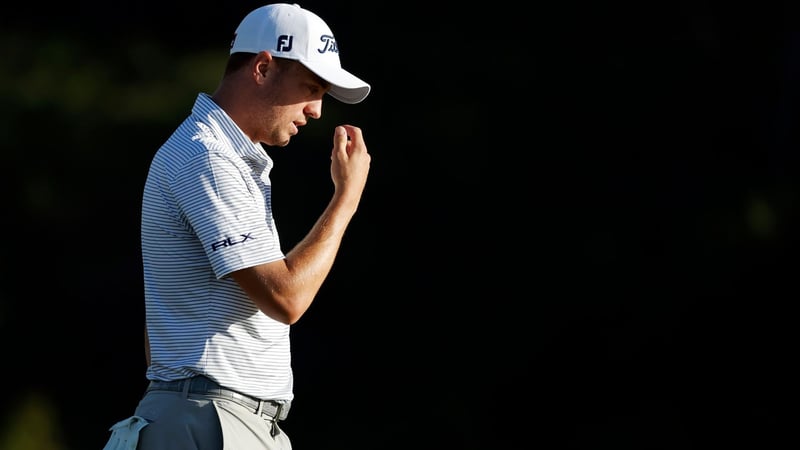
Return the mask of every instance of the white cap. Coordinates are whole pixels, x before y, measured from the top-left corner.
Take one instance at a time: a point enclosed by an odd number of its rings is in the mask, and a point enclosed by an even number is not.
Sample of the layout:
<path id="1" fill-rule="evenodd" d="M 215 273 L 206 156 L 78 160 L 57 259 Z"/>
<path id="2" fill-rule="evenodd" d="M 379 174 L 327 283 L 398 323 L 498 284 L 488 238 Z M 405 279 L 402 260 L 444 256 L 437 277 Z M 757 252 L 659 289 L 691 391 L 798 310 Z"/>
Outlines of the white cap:
<path id="1" fill-rule="evenodd" d="M 320 17 L 296 4 L 277 3 L 260 7 L 250 12 L 242 21 L 236 30 L 230 49 L 231 54 L 238 52 L 255 53 L 267 50 L 275 57 L 297 60 L 321 78 L 331 84 L 330 95 L 344 103 L 353 104 L 358 103 L 366 98 L 370 90 L 370 85 L 342 68 L 340 62 L 338 46 L 331 30 Z"/>

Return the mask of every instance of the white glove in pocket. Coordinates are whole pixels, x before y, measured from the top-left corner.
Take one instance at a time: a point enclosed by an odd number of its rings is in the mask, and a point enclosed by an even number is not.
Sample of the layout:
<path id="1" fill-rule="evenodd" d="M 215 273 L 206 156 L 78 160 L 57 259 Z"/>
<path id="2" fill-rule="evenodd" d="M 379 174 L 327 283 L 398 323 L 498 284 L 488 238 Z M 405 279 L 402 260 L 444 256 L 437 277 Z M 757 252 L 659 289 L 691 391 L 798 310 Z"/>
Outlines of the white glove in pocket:
<path id="1" fill-rule="evenodd" d="M 136 450 L 138 442 L 140 430 L 147 426 L 150 423 L 145 419 L 138 416 L 133 416 L 115 424 L 109 429 L 112 433 L 103 450 Z"/>

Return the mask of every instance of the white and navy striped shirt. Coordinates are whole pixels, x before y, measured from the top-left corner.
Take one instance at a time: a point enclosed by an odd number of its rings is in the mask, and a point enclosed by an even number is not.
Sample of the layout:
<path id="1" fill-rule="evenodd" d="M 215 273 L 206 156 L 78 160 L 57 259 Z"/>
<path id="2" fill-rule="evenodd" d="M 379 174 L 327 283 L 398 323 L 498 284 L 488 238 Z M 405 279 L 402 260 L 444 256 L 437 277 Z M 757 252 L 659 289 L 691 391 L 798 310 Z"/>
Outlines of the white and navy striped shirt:
<path id="1" fill-rule="evenodd" d="M 141 235 L 147 326 L 152 361 L 145 376 L 152 380 L 174 380 L 202 373 L 231 389 L 260 399 L 289 400 L 293 399 L 293 376 L 291 366 L 289 326 L 263 314 L 229 275 L 233 271 L 284 258 L 271 208 L 271 188 L 269 174 L 273 163 L 260 144 L 254 144 L 231 119 L 207 94 L 200 93 L 190 115 L 156 153 L 151 163 L 143 192 Z"/>

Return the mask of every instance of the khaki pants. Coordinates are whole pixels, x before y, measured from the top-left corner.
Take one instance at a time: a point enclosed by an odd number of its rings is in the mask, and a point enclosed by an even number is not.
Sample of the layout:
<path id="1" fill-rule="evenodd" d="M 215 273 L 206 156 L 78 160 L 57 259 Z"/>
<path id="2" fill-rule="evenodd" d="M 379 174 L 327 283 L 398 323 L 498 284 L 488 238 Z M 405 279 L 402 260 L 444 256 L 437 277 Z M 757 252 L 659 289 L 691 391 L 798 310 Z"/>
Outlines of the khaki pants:
<path id="1" fill-rule="evenodd" d="M 254 413 L 243 406 L 231 400 L 208 395 L 169 391 L 148 391 L 139 403 L 133 416 L 116 424 L 111 428 L 112 434 L 103 450 L 291 450 L 291 442 L 273 419 Z"/>

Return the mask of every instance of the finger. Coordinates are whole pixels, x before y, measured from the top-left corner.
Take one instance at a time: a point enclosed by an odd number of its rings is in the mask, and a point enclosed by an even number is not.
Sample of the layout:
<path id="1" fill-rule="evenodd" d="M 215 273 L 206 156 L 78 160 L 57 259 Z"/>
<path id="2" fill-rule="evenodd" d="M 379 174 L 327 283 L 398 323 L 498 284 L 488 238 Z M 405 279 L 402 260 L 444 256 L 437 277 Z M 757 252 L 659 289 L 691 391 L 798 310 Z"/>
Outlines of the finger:
<path id="1" fill-rule="evenodd" d="M 341 126 L 345 128 L 348 135 L 348 140 L 351 142 L 360 142 L 362 139 L 362 130 L 358 127 L 351 125 L 346 124 Z"/>
<path id="2" fill-rule="evenodd" d="M 348 146 L 346 147 L 348 156 L 354 153 L 367 152 L 366 145 L 365 147 L 361 128 L 353 125 L 344 124 L 342 125 L 345 129 L 347 133 Z"/>
<path id="3" fill-rule="evenodd" d="M 347 134 L 345 127 L 341 126 L 337 126 L 334 133 L 333 148 L 331 157 L 333 157 L 336 152 L 341 152 L 346 154 L 346 148 L 348 139 Z"/>

